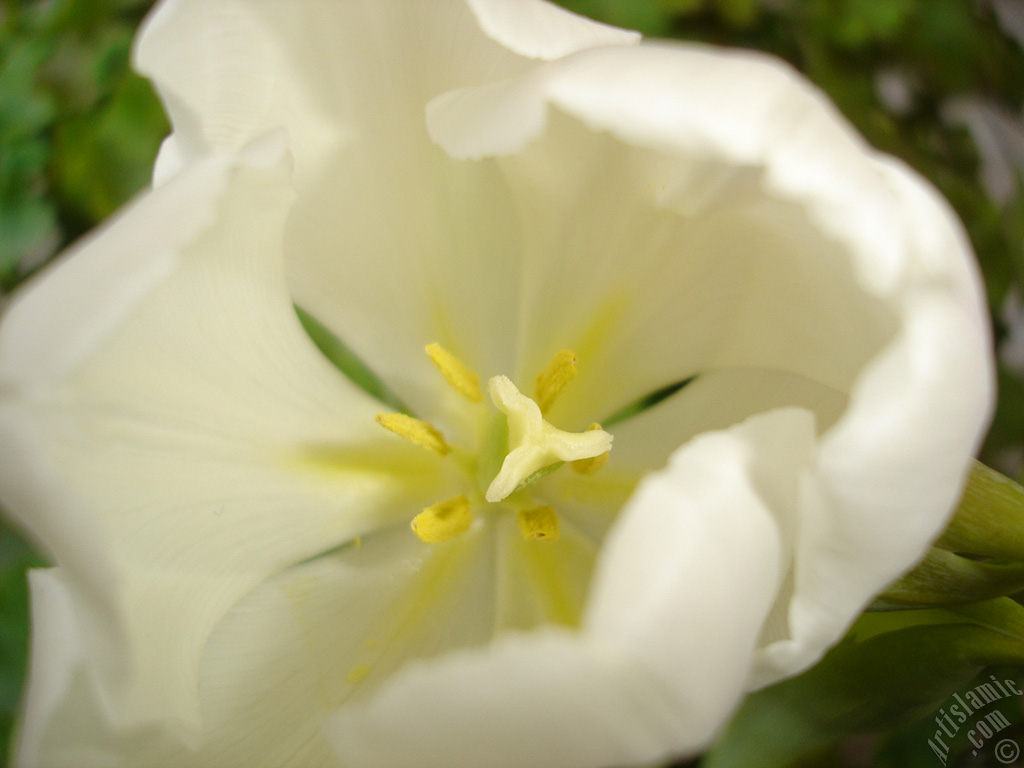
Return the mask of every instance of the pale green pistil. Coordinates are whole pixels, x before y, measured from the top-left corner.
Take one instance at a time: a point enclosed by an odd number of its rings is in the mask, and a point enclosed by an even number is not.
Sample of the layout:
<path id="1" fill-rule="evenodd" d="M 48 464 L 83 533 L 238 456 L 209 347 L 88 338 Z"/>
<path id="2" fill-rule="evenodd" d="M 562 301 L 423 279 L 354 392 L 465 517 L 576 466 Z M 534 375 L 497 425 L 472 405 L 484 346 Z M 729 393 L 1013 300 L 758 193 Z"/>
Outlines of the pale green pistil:
<path id="1" fill-rule="evenodd" d="M 595 423 L 586 432 L 574 433 L 558 430 L 543 418 L 543 409 L 550 406 L 576 374 L 579 358 L 570 350 L 561 350 L 538 377 L 536 399 L 523 395 L 506 376 L 494 376 L 488 383 L 491 400 L 500 412 L 475 459 L 453 450 L 439 429 L 430 423 L 402 413 L 378 413 L 377 422 L 389 431 L 441 456 L 461 457 L 465 471 L 478 476 L 479 488 L 490 481 L 484 496 L 488 503 L 498 503 L 570 461 L 579 472 L 590 475 L 600 469 L 612 444 L 612 436 Z M 478 490 L 472 490 L 427 507 L 411 523 L 412 531 L 425 543 L 444 542 L 468 530 L 473 522 L 473 507 L 481 503 Z M 451 386 L 477 407 L 483 399 L 477 374 L 454 355 L 436 343 L 427 346 L 425 351 Z M 531 541 L 556 541 L 559 537 L 558 517 L 552 507 L 523 505 L 528 499 L 517 497 L 518 523 L 524 538 Z"/>

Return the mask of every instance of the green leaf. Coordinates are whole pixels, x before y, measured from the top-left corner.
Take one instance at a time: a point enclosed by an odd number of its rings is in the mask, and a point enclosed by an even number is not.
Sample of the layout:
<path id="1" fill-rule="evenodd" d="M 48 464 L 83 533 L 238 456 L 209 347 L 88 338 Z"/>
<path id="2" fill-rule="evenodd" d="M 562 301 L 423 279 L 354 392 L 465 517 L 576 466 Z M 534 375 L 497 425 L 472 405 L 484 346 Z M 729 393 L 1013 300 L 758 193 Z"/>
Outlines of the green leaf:
<path id="1" fill-rule="evenodd" d="M 56 212 L 50 202 L 44 198 L 21 196 L 11 203 L 4 206 L 0 201 L 0 289 L 7 289 L 15 283 L 23 268 L 42 261 L 54 251 L 59 240 Z"/>
<path id="2" fill-rule="evenodd" d="M 617 26 L 637 30 L 648 36 L 663 36 L 667 34 L 669 26 L 669 13 L 660 3 L 613 0 L 558 0 L 559 4 L 579 14 L 592 17 Z"/>
<path id="3" fill-rule="evenodd" d="M 715 0 L 716 9 L 724 22 L 731 27 L 744 28 L 752 26 L 757 20 L 760 10 L 760 0 Z"/>
<path id="4" fill-rule="evenodd" d="M 168 129 L 166 119 L 148 83 L 135 75 L 126 75 L 107 101 L 98 108 L 63 124 L 57 132 L 55 150 L 56 185 L 63 199 L 84 219 L 89 222 L 106 218 L 132 196 L 148 185 L 157 150 Z"/>
<path id="5" fill-rule="evenodd" d="M 0 520 L 0 762 L 9 750 L 10 732 L 17 715 L 25 672 L 29 636 L 28 593 L 26 581 L 26 569 L 45 565 L 42 561 L 21 538 Z"/>
<path id="6" fill-rule="evenodd" d="M 980 604 L 965 612 L 934 610 L 865 615 L 856 623 L 851 633 L 808 672 L 750 695 L 718 742 L 701 763 L 701 768 L 782 768 L 820 753 L 855 734 L 887 730 L 933 714 L 951 693 L 964 685 L 989 664 L 1021 664 L 1024 660 L 1024 610 L 1008 599 Z"/>
<path id="7" fill-rule="evenodd" d="M 1001 364 L 998 370 L 997 388 L 999 393 L 999 399 L 990 430 L 985 445 L 985 452 L 993 456 L 1009 451 L 1014 453 L 1020 446 L 1021 437 L 1024 433 L 1024 380 Z"/>
<path id="8" fill-rule="evenodd" d="M 1020 740 L 1021 707 L 1017 696 L 1002 698 L 980 712 L 968 714 L 963 705 L 969 691 L 983 696 L 986 688 L 993 685 L 993 679 L 1002 684 L 1005 692 L 1012 692 L 1011 686 L 1017 690 L 1024 690 L 1024 679 L 1019 668 L 1007 667 L 989 667 L 961 687 L 935 711 L 918 722 L 887 735 L 875 742 L 871 764 L 873 768 L 936 768 L 944 763 L 941 757 L 944 746 L 948 751 L 945 766 L 985 766 L 1003 765 L 1006 761 L 985 759 L 991 756 L 1005 755 L 996 745 L 1007 736 L 1012 736 L 1017 744 Z M 1009 721 L 1015 730 L 1000 734 L 983 745 L 984 755 L 978 754 L 976 733 L 977 723 L 984 720 L 991 726 L 996 718 L 1000 718 L 999 726 Z M 967 751 L 974 752 L 974 758 L 966 756 Z M 963 723 L 958 720 L 965 715 L 969 715 Z M 971 735 L 975 736 L 975 744 L 969 739 Z M 954 731 L 950 738 L 950 725 Z M 953 721 L 944 719 L 947 714 Z M 945 730 L 938 732 L 944 724 Z"/>
<path id="9" fill-rule="evenodd" d="M 845 0 L 841 5 L 835 21 L 835 38 L 847 47 L 856 48 L 881 41 L 891 40 L 904 26 L 914 9 L 915 0 Z"/>
<path id="10" fill-rule="evenodd" d="M 43 42 L 32 40 L 16 40 L 0 45 L 0 61 L 4 62 L 0 69 L 0 145 L 18 140 L 30 139 L 51 124 L 55 114 L 55 106 L 53 98 L 37 89 L 36 78 L 39 68 L 51 53 L 51 47 Z"/>

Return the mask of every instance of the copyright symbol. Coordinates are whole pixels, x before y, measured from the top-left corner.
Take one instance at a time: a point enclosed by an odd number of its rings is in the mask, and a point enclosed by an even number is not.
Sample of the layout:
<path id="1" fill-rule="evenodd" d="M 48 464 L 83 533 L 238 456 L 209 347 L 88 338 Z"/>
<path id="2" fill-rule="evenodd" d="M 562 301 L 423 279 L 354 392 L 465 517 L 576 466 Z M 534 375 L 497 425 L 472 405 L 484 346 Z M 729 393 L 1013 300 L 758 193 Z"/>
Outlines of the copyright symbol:
<path id="1" fill-rule="evenodd" d="M 1011 739 L 1003 739 L 995 745 L 994 754 L 997 760 L 1002 764 L 1007 765 L 1017 760 L 1020 754 L 1020 748 L 1018 744 Z"/>

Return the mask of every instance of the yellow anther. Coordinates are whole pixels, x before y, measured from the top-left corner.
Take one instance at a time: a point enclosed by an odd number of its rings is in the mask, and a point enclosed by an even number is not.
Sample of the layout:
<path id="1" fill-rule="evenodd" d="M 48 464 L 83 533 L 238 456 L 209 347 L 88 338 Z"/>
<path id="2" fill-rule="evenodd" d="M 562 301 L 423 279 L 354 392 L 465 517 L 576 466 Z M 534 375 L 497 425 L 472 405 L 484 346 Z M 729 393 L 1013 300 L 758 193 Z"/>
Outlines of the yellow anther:
<path id="1" fill-rule="evenodd" d="M 576 377 L 578 370 L 578 357 L 572 350 L 562 349 L 554 357 L 542 373 L 538 375 L 536 380 L 535 399 L 542 413 L 546 413 L 553 404 L 565 386 Z"/>
<path id="2" fill-rule="evenodd" d="M 451 450 L 445 441 L 441 432 L 435 427 L 427 422 L 399 413 L 383 413 L 376 416 L 377 423 L 392 432 L 416 444 L 426 448 L 442 456 L 448 454 Z"/>
<path id="3" fill-rule="evenodd" d="M 556 541 L 559 537 L 559 519 L 552 506 L 541 506 L 533 509 L 519 511 L 517 520 L 519 529 L 526 541 Z"/>
<path id="4" fill-rule="evenodd" d="M 571 466 L 576 471 L 585 475 L 591 475 L 596 473 L 602 469 L 607 463 L 610 454 L 606 452 L 597 456 L 572 462 Z M 602 430 L 601 424 L 593 423 L 586 431 L 598 431 Z"/>
<path id="5" fill-rule="evenodd" d="M 361 664 L 352 668 L 348 673 L 347 678 L 350 683 L 357 684 L 369 676 L 372 670 L 370 666 L 366 664 Z"/>
<path id="6" fill-rule="evenodd" d="M 459 495 L 426 508 L 411 521 L 411 529 L 423 542 L 434 543 L 447 540 L 467 530 L 471 523 L 470 503 L 466 495 Z"/>
<path id="7" fill-rule="evenodd" d="M 459 359 L 435 342 L 425 347 L 425 351 L 432 361 L 438 368 L 448 383 L 459 392 L 473 402 L 481 402 L 483 398 L 479 376 L 470 369 Z"/>

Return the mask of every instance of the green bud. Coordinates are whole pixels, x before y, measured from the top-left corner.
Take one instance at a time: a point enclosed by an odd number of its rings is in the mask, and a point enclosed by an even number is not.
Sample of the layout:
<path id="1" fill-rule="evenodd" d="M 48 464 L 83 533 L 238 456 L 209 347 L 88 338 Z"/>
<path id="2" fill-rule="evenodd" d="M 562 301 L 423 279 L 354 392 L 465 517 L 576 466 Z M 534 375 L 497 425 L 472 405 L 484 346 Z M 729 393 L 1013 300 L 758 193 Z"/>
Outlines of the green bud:
<path id="1" fill-rule="evenodd" d="M 918 565 L 888 588 L 872 605 L 872 610 L 890 610 L 970 603 L 990 599 L 1024 590 L 1024 488 L 1008 478 L 978 462 L 974 462 L 959 506 L 947 529 Z"/>
<path id="2" fill-rule="evenodd" d="M 948 528 L 936 543 L 937 547 L 954 552 L 1011 561 L 1024 562 L 1024 488 L 1003 475 L 975 461 L 969 475 L 961 502 Z"/>
<path id="3" fill-rule="evenodd" d="M 986 600 L 1024 590 L 1024 563 L 995 563 L 968 559 L 943 549 L 932 548 L 921 562 L 911 571 L 888 588 L 872 605 L 872 610 L 887 610 L 928 607 Z"/>

